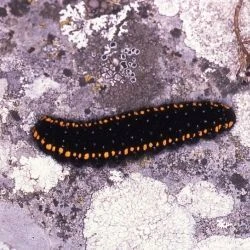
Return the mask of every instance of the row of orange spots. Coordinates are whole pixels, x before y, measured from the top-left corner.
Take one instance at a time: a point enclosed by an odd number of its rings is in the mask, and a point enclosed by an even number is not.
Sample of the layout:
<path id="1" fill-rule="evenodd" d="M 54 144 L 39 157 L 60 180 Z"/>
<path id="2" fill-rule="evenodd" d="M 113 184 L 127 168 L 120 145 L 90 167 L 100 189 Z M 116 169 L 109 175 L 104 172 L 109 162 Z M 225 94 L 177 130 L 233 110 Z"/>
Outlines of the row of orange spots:
<path id="1" fill-rule="evenodd" d="M 136 116 L 143 115 L 147 112 L 147 113 L 152 112 L 165 111 L 165 110 L 170 108 L 170 105 L 166 105 L 168 106 L 163 106 L 151 108 L 144 109 L 146 110 L 135 111 L 131 113 L 124 114 L 115 116 L 116 117 L 111 117 L 105 118 L 101 120 L 93 122 L 78 123 L 76 122 L 68 122 L 60 121 L 56 119 L 51 118 L 46 116 L 41 119 L 51 123 L 59 124 L 62 127 L 69 127 L 67 126 L 76 127 L 90 127 L 93 125 L 101 124 L 105 124 L 109 122 L 110 121 L 124 119 L 128 116 L 128 117 L 132 116 L 132 113 L 134 115 Z M 215 102 L 210 102 L 210 105 L 215 107 L 219 107 L 219 105 L 227 109 L 231 108 L 223 104 L 213 103 Z M 183 108 L 185 104 L 179 103 L 181 104 L 173 104 L 172 106 L 175 108 Z M 203 105 L 202 102 L 193 102 L 192 105 L 195 106 L 201 106 Z M 188 104 L 190 103 L 186 103 L 186 106 L 190 105 Z"/>
<path id="2" fill-rule="evenodd" d="M 145 110 L 135 111 L 131 114 L 132 113 L 123 114 L 118 116 L 105 118 L 105 119 L 93 122 L 78 123 L 76 122 L 68 122 L 60 121 L 56 119 L 51 118 L 46 116 L 41 119 L 44 120 L 47 122 L 51 123 L 58 124 L 62 127 L 70 127 L 68 126 L 75 127 L 90 127 L 93 125 L 101 124 L 106 124 L 111 121 L 116 120 L 124 119 L 127 117 L 131 117 L 133 113 L 134 116 L 143 115 L 147 112 L 158 111 L 164 111 L 165 109 L 165 107 L 161 106 L 162 107 L 154 108 L 149 108 Z M 166 107 L 169 108 L 169 106 Z M 182 103 L 181 105 L 183 106 Z"/>
<path id="3" fill-rule="evenodd" d="M 210 105 L 214 107 L 219 107 L 220 106 L 226 109 L 230 109 L 230 107 L 224 104 L 221 104 L 220 102 L 220 104 L 212 102 L 210 102 Z"/>
<path id="4" fill-rule="evenodd" d="M 174 104 L 173 107 L 178 109 L 179 108 L 183 108 L 185 106 L 182 104 Z"/>

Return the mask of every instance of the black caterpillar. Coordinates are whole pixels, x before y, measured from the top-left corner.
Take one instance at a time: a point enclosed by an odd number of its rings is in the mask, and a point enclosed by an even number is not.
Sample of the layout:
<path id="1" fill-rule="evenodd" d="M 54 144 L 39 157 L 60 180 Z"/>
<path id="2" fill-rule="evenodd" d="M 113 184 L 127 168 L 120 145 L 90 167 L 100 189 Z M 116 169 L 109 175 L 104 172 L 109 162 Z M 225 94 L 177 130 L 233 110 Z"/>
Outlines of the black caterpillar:
<path id="1" fill-rule="evenodd" d="M 172 145 L 179 145 L 187 141 L 193 142 L 200 138 L 209 138 L 213 137 L 217 134 L 232 128 L 236 121 L 235 113 L 231 108 L 221 103 L 208 101 L 202 101 L 200 102 L 189 102 L 173 104 L 166 104 L 155 107 L 144 108 L 139 110 L 126 112 L 118 115 L 106 117 L 99 120 L 83 121 L 72 121 L 46 116 L 40 119 L 36 124 L 32 130 L 33 136 L 35 140 L 44 151 L 58 159 L 68 159 L 76 161 L 103 160 L 142 153 L 150 151 L 157 151 Z"/>

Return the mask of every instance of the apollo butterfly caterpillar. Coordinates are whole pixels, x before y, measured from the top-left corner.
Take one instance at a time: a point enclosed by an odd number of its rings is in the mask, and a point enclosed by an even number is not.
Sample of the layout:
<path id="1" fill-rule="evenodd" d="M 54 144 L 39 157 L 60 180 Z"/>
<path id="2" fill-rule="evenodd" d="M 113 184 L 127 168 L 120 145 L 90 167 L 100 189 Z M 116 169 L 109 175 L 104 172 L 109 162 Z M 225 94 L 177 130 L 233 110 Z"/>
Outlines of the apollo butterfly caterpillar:
<path id="1" fill-rule="evenodd" d="M 43 151 L 53 156 L 57 159 L 68 159 L 77 162 L 96 160 L 104 160 L 149 152 L 155 152 L 167 147 L 174 145 L 180 145 L 186 142 L 193 142 L 201 138 L 210 138 L 216 135 L 232 128 L 236 121 L 236 118 L 233 109 L 221 103 L 208 101 L 201 101 L 199 102 L 188 102 L 167 104 L 130 111 L 118 115 L 105 117 L 99 120 L 79 121 L 66 120 L 49 116 L 45 116 L 38 121 L 32 130 L 33 137 Z"/>

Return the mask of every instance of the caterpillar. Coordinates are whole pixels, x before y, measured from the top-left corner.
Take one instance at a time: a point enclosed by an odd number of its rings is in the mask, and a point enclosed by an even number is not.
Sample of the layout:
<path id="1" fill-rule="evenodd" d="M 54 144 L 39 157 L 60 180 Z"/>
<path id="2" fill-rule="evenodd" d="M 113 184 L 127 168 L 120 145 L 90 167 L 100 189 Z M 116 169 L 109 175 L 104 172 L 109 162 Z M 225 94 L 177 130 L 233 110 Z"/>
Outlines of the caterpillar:
<path id="1" fill-rule="evenodd" d="M 125 112 L 118 115 L 108 116 L 98 120 L 82 121 L 65 120 L 60 118 L 45 116 L 38 120 L 32 130 L 33 137 L 43 151 L 53 156 L 57 159 L 69 159 L 77 162 L 105 160 L 134 155 L 142 154 L 146 152 L 155 152 L 167 147 L 175 145 L 180 145 L 186 142 L 194 142 L 201 138 L 210 138 L 216 135 L 232 128 L 236 121 L 235 113 L 232 108 L 221 103 L 208 101 L 201 101 L 199 102 L 189 102 L 166 104 L 158 106 L 139 109 L 139 110 Z"/>

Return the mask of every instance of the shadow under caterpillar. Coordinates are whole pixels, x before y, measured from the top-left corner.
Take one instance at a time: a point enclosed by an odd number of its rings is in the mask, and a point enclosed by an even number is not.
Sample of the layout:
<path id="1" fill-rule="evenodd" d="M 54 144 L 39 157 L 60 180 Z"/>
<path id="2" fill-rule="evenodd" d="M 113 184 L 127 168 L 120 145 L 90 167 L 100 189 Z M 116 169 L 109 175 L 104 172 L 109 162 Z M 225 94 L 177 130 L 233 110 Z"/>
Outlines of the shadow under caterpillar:
<path id="1" fill-rule="evenodd" d="M 47 116 L 42 117 L 35 125 L 32 130 L 33 137 L 43 151 L 59 160 L 70 160 L 76 163 L 81 163 L 85 161 L 104 161 L 110 159 L 116 159 L 128 156 L 142 154 L 146 152 L 156 152 L 164 148 L 176 145 L 180 145 L 185 142 L 194 142 L 201 138 L 211 138 L 219 134 L 232 128 L 236 121 L 236 118 L 233 109 L 221 103 L 209 101 L 201 101 L 199 102 L 189 102 L 166 104 L 158 106 L 145 108 L 122 113 L 118 115 L 108 116 L 98 120 L 82 121 L 75 121 Z"/>

